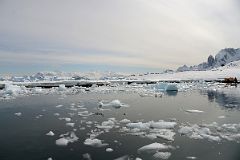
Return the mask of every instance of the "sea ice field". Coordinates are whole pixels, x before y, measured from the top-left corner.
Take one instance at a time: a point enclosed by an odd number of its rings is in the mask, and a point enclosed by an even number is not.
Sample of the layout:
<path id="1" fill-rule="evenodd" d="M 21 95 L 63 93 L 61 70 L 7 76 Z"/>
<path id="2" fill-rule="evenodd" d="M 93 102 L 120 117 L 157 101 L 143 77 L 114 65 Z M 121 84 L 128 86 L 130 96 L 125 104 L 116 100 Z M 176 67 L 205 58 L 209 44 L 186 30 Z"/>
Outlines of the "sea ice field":
<path id="1" fill-rule="evenodd" d="M 14 160 L 18 159 L 27 160 L 120 160 L 159 160 L 163 159 L 174 160 L 194 159 L 201 160 L 240 160 L 240 155 L 239 151 L 240 145 L 240 87 L 217 83 L 195 82 L 193 83 L 180 83 L 174 84 L 178 89 L 178 91 L 166 91 L 166 88 L 172 88 L 167 84 L 160 83 L 154 84 L 113 84 L 106 86 L 93 86 L 89 88 L 81 87 L 74 87 L 68 88 L 63 85 L 53 88 L 28 88 L 17 86 L 10 84 L 0 91 L 0 160 Z"/>

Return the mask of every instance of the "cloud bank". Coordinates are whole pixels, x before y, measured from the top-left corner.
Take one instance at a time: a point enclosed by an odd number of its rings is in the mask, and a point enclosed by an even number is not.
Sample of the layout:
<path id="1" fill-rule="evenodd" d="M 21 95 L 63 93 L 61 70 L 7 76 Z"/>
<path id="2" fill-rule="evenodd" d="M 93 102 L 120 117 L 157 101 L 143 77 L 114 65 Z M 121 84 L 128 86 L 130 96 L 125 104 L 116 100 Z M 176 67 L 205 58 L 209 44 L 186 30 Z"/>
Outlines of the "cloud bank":
<path id="1" fill-rule="evenodd" d="M 27 65 L 32 63 L 41 65 L 81 64 L 102 65 L 149 68 L 175 68 L 180 65 L 185 64 L 191 65 L 204 61 L 209 54 L 214 54 L 219 50 L 226 47 L 233 47 L 238 48 L 240 40 L 240 31 L 238 28 L 240 21 L 240 6 L 238 0 L 181 0 L 113 0 L 104 0 L 100 1 L 96 0 L 43 0 L 39 1 L 27 0 L 18 1 L 16 0 L 0 0 L 0 59 L 1 67 L 4 68 L 3 64 L 10 63 L 14 65 Z"/>

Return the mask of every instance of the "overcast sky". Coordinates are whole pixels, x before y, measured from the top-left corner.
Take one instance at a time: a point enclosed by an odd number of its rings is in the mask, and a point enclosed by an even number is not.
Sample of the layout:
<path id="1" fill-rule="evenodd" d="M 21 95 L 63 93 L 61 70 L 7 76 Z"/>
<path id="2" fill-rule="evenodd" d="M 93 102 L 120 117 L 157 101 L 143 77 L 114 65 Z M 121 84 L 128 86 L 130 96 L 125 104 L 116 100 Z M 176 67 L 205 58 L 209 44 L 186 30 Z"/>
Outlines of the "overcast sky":
<path id="1" fill-rule="evenodd" d="M 30 72 L 46 70 L 84 71 L 91 70 L 141 71 L 156 71 L 167 68 L 174 69 L 183 64 L 191 65 L 199 63 L 206 60 L 209 54 L 215 55 L 220 49 L 228 47 L 239 48 L 240 40 L 240 0 L 42 0 L 38 1 L 32 0 L 0 0 L 0 73 L 13 72 Z"/>

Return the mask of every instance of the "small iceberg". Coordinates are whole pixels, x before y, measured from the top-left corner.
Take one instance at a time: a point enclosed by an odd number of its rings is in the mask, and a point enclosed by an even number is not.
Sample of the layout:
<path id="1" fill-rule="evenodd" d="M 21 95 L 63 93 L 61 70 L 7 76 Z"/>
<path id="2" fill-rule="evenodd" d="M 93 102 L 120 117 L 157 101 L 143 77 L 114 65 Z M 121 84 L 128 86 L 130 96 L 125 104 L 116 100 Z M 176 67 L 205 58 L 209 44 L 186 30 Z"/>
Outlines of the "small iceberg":
<path id="1" fill-rule="evenodd" d="M 176 85 L 174 84 L 169 84 L 165 87 L 165 91 L 178 91 L 178 89 Z"/>
<path id="2" fill-rule="evenodd" d="M 18 113 L 14 113 L 14 115 L 19 116 L 23 115 L 22 114 L 21 112 L 16 112 Z"/>
<path id="3" fill-rule="evenodd" d="M 170 91 L 174 91 L 177 92 L 178 90 L 178 88 L 176 84 L 170 83 L 159 83 L 155 85 L 154 85 L 153 89 L 159 91 L 165 92 L 166 90 L 166 92 Z"/>
<path id="4" fill-rule="evenodd" d="M 117 100 L 114 100 L 108 103 L 104 103 L 102 102 L 103 101 L 99 102 L 99 106 L 100 108 L 103 107 L 112 107 L 117 109 L 123 107 L 128 107 L 128 105 L 120 102 L 120 101 L 116 99 Z"/>
<path id="5" fill-rule="evenodd" d="M 164 150 L 173 149 L 173 146 L 169 145 L 162 144 L 160 143 L 155 143 L 157 142 L 150 144 L 142 147 L 138 149 L 139 154 L 140 153 L 144 152 L 151 153 L 155 153 L 161 150 Z"/>
<path id="6" fill-rule="evenodd" d="M 191 113 L 204 113 L 204 111 L 198 110 L 185 110 L 186 112 Z"/>
<path id="7" fill-rule="evenodd" d="M 67 137 L 63 137 L 59 139 L 57 139 L 55 143 L 57 144 L 55 145 L 62 146 L 66 146 L 69 144 L 67 143 L 72 143 L 77 141 L 79 139 L 75 134 L 74 132 L 70 132 L 72 133 L 68 133 L 64 135 L 70 135 Z"/>
<path id="8" fill-rule="evenodd" d="M 113 149 L 112 148 L 108 148 L 107 147 L 106 152 L 113 152 Z"/>
<path id="9" fill-rule="evenodd" d="M 46 133 L 47 136 L 54 136 L 55 135 L 52 131 L 48 131 L 50 132 Z"/>
<path id="10" fill-rule="evenodd" d="M 96 139 L 97 138 L 93 139 L 89 138 L 85 140 L 84 143 L 86 145 L 94 147 L 103 147 L 109 145 L 106 143 L 102 143 L 102 140 Z"/>

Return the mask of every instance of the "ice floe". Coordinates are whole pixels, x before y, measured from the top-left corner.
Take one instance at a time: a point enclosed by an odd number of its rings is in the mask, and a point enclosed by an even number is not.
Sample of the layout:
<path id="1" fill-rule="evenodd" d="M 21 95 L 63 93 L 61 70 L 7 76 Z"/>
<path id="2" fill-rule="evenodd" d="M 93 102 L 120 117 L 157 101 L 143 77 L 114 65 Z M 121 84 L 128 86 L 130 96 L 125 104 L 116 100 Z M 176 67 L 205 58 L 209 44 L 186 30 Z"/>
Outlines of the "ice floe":
<path id="1" fill-rule="evenodd" d="M 8 83 L 6 84 L 5 85 L 4 91 L 6 95 L 7 94 L 14 96 L 18 96 L 16 95 L 21 94 L 27 93 L 27 89 L 23 86 L 19 86 Z"/>
<path id="2" fill-rule="evenodd" d="M 103 101 L 99 102 L 99 106 L 100 108 L 103 107 L 112 107 L 117 109 L 122 107 L 126 107 L 130 106 L 121 102 L 119 101 L 121 100 L 114 100 L 108 103 L 105 103 L 101 102 Z"/>
<path id="3" fill-rule="evenodd" d="M 123 119 L 119 122 L 122 123 L 129 123 L 132 122 L 128 119 Z"/>
<path id="4" fill-rule="evenodd" d="M 156 143 L 154 143 L 147 145 L 144 146 L 138 149 L 139 154 L 140 153 L 145 153 L 143 152 L 148 153 L 155 153 L 159 151 L 165 150 L 174 149 L 174 147 L 170 145 L 163 144 L 155 142 Z"/>
<path id="5" fill-rule="evenodd" d="M 109 145 L 107 143 L 103 143 L 102 140 L 100 140 L 96 138 L 93 139 L 89 138 L 85 140 L 84 143 L 86 145 L 94 147 L 103 147 Z"/>
<path id="6" fill-rule="evenodd" d="M 180 126 L 180 130 L 179 128 L 178 132 L 183 135 L 187 135 L 189 138 L 196 139 L 206 139 L 210 141 L 215 141 L 220 142 L 221 140 L 221 138 L 213 133 L 212 133 L 210 129 L 206 127 L 200 127 L 199 125 L 195 124 L 191 126 Z"/>
<path id="7" fill-rule="evenodd" d="M 20 112 L 16 112 L 18 113 L 14 113 L 14 115 L 18 116 L 22 116 L 22 113 Z"/>
<path id="8" fill-rule="evenodd" d="M 66 126 L 74 127 L 75 123 L 66 123 Z"/>
<path id="9" fill-rule="evenodd" d="M 197 157 L 191 156 L 187 156 L 186 159 L 193 159 L 191 160 L 197 159 Z"/>
<path id="10" fill-rule="evenodd" d="M 83 112 L 78 112 L 78 115 L 83 117 L 87 117 L 93 115 L 94 113 L 87 111 L 81 111 Z"/>
<path id="11" fill-rule="evenodd" d="M 106 152 L 113 152 L 113 149 L 111 148 L 106 148 Z"/>
<path id="12" fill-rule="evenodd" d="M 82 155 L 84 159 L 88 160 L 92 160 L 91 155 L 88 153 L 86 153 Z"/>
<path id="13" fill-rule="evenodd" d="M 223 119 L 227 117 L 225 116 L 218 116 L 219 119 Z"/>
<path id="14" fill-rule="evenodd" d="M 58 88 L 58 91 L 65 91 L 66 89 L 65 85 L 64 84 L 60 84 Z"/>
<path id="15" fill-rule="evenodd" d="M 65 136 L 59 139 L 57 139 L 55 143 L 57 144 L 55 145 L 62 146 L 66 146 L 69 144 L 67 143 L 72 143 L 78 140 L 79 139 L 75 134 L 74 132 L 71 132 L 63 135 Z"/>
<path id="16" fill-rule="evenodd" d="M 63 106 L 64 105 L 57 105 L 56 108 L 59 108 Z"/>
<path id="17" fill-rule="evenodd" d="M 54 136 L 55 135 L 53 131 L 49 131 L 49 132 L 45 134 L 48 136 Z"/>
<path id="18" fill-rule="evenodd" d="M 68 139 L 64 138 L 61 138 L 56 140 L 56 145 L 61 146 L 67 146 L 69 142 Z"/>
<path id="19" fill-rule="evenodd" d="M 191 110 L 185 110 L 186 112 L 191 113 L 204 113 L 204 111 L 198 110 L 193 110 L 189 109 Z"/>
<path id="20" fill-rule="evenodd" d="M 65 118 L 58 118 L 61 120 L 65 120 L 66 122 L 70 122 L 71 120 L 72 119 L 67 117 Z"/>

